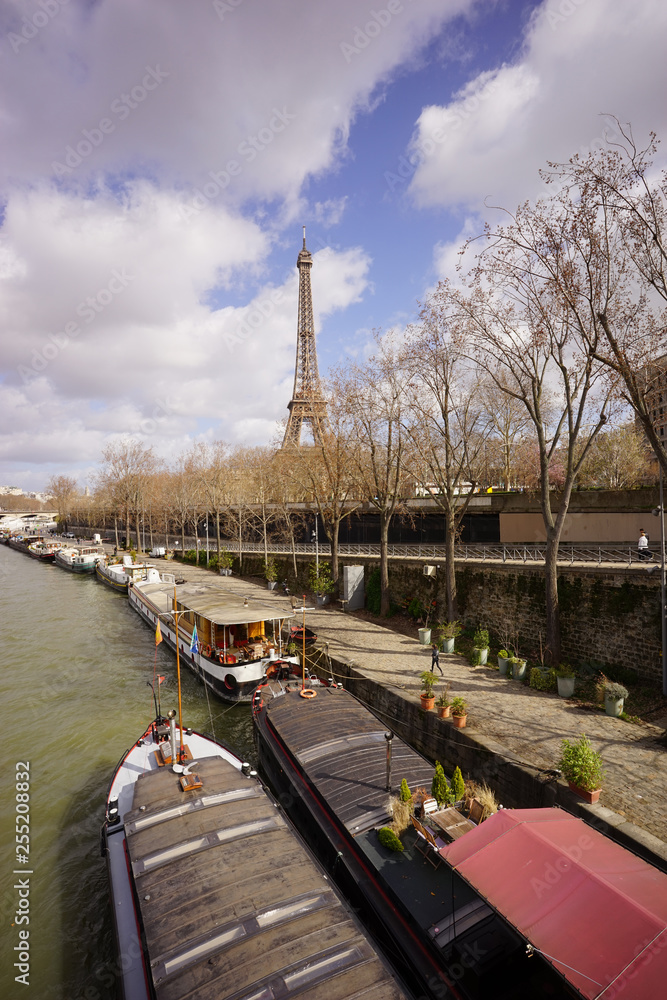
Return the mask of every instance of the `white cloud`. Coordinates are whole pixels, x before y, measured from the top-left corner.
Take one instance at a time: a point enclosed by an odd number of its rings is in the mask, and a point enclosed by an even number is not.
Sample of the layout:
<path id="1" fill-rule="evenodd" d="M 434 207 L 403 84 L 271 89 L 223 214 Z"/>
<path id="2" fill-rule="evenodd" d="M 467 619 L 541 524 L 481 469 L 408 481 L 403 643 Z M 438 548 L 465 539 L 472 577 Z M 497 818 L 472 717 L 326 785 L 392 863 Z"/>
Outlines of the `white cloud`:
<path id="1" fill-rule="evenodd" d="M 631 121 L 636 136 L 646 137 L 652 128 L 664 132 L 667 116 L 662 97 L 667 86 L 667 65 L 664 58 L 664 39 L 667 26 L 667 7 L 650 2 L 629 5 L 622 0 L 589 0 L 566 4 L 553 1 L 536 8 L 518 61 L 478 75 L 448 105 L 425 107 L 418 121 L 409 151 L 416 166 L 409 192 L 419 206 L 465 206 L 481 212 L 484 203 L 514 208 L 520 201 L 544 192 L 538 172 L 550 160 L 566 160 L 576 152 L 585 152 L 601 144 L 612 123 L 602 113 L 616 114 L 621 121 Z"/>

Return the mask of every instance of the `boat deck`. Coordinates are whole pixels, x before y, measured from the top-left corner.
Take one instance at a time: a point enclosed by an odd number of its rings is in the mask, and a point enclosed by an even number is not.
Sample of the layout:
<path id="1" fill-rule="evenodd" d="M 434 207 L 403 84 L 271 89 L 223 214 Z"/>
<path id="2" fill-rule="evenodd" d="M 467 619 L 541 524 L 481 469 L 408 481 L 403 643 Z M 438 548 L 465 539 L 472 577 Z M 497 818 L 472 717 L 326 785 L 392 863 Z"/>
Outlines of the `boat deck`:
<path id="1" fill-rule="evenodd" d="M 346 692 L 335 688 L 318 687 L 316 698 L 304 699 L 299 696 L 297 682 L 287 686 L 272 680 L 265 701 L 268 721 L 296 757 L 308 778 L 326 800 L 334 813 L 353 836 L 383 825 L 391 818 L 386 781 L 387 730 L 380 721 Z M 422 787 L 430 791 L 434 767 L 398 737 L 392 739 L 392 787 L 395 794 L 405 777 L 411 790 Z"/>
<path id="2" fill-rule="evenodd" d="M 210 756 L 193 767 L 203 787 L 182 792 L 178 777 L 167 767 L 145 772 L 136 782 L 132 810 L 125 818 L 127 845 L 143 922 L 157 1000 L 179 1000 L 184 997 L 208 1000 L 298 996 L 310 1000 L 401 1000 L 405 995 L 294 832 L 287 827 L 277 807 L 253 777 L 248 777 L 222 758 Z"/>

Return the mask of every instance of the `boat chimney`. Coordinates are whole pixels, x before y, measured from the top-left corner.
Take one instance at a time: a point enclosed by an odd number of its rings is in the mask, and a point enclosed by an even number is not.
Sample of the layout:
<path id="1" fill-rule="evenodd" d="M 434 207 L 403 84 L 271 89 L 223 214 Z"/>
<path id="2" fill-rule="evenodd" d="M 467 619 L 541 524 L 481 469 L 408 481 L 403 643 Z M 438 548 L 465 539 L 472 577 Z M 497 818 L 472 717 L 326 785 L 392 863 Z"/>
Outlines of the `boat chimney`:
<path id="1" fill-rule="evenodd" d="M 392 742 L 394 735 L 392 732 L 388 732 L 384 734 L 384 736 L 387 743 L 386 764 L 386 791 L 391 792 L 391 773 L 392 751 Z"/>
<path id="2" fill-rule="evenodd" d="M 176 749 L 176 725 L 175 721 L 176 711 L 172 708 L 168 713 L 170 732 L 170 743 L 172 764 L 177 762 Z"/>

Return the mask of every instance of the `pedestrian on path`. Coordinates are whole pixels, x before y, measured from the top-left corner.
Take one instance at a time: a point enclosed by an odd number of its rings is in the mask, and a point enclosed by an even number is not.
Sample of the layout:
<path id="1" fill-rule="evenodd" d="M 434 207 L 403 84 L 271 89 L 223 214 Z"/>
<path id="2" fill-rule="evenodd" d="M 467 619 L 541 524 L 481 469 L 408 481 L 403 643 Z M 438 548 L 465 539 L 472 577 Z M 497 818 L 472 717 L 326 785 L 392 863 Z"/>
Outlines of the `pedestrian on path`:
<path id="1" fill-rule="evenodd" d="M 431 672 L 434 673 L 436 667 L 440 672 L 443 677 L 444 673 L 439 663 L 439 651 L 438 647 L 436 643 L 432 643 L 432 655 Z"/>
<path id="2" fill-rule="evenodd" d="M 641 560 L 652 560 L 652 553 L 650 552 L 648 547 L 649 543 L 649 539 L 644 530 L 640 528 L 640 533 L 637 545 L 638 545 L 638 558 Z"/>

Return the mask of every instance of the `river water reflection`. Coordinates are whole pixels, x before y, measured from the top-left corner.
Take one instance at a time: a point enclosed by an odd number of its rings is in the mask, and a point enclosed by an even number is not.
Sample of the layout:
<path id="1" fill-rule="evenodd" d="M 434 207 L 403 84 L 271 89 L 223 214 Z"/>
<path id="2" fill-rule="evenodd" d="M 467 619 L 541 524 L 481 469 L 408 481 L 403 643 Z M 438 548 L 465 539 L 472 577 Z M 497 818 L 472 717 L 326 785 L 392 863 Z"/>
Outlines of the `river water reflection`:
<path id="1" fill-rule="evenodd" d="M 0 549 L 0 585 L 2 594 L 0 702 L 5 733 L 1 770 L 2 954 L 0 987 L 5 998 L 24 996 L 48 1000 L 115 1000 L 114 957 L 105 862 L 100 855 L 100 830 L 107 787 L 115 764 L 153 717 L 153 696 L 148 684 L 156 673 L 166 677 L 161 689 L 163 710 L 177 706 L 175 655 L 162 643 L 156 650 L 153 633 L 130 608 L 126 596 L 113 592 L 93 577 L 78 577 L 52 565 L 45 565 L 3 545 Z M 183 723 L 213 734 L 246 759 L 255 760 L 249 705 L 229 707 L 212 695 L 208 703 L 203 687 L 187 669 L 182 672 Z M 16 860 L 16 763 L 30 763 L 28 866 Z M 29 991 L 15 981 L 19 930 L 29 930 Z M 16 910 L 26 892 L 14 886 L 28 886 L 29 924 L 17 922 Z"/>

